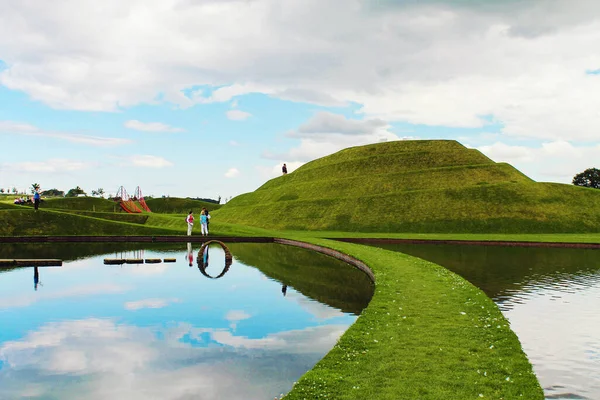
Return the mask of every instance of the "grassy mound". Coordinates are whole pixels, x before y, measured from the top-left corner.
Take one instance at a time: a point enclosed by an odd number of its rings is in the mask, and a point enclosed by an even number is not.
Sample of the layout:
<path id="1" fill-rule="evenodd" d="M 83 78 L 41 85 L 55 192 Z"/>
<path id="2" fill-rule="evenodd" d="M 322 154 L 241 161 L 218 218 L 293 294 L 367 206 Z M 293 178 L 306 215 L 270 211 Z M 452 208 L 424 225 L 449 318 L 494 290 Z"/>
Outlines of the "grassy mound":
<path id="1" fill-rule="evenodd" d="M 143 235 L 171 234 L 178 233 L 166 227 L 147 227 L 142 225 L 130 223 L 110 221 L 106 219 L 95 218 L 71 213 L 47 210 L 34 211 L 29 209 L 0 211 L 0 236 L 67 235 Z"/>
<path id="2" fill-rule="evenodd" d="M 332 155 L 308 163 L 292 173 L 271 180 L 255 191 L 235 198 L 214 214 L 222 221 L 272 229 L 297 230 L 319 230 L 369 232 L 532 233 L 543 232 L 600 232 L 600 191 L 567 185 L 535 182 L 508 164 L 494 162 L 476 150 L 466 148 L 455 141 L 395 141 L 346 149 Z"/>
<path id="3" fill-rule="evenodd" d="M 151 210 L 155 213 L 180 214 L 186 214 L 192 209 L 197 215 L 203 207 L 207 208 L 210 211 L 218 209 L 222 206 L 221 205 L 213 203 L 190 199 L 188 198 L 181 198 L 170 197 L 166 198 L 158 198 L 146 199 L 146 203 Z"/>
<path id="4" fill-rule="evenodd" d="M 44 200 L 40 206 L 41 208 L 45 208 L 63 210 L 97 211 L 100 212 L 111 212 L 119 210 L 119 205 L 114 201 L 101 198 L 89 197 L 57 197 L 55 198 L 51 198 Z"/>

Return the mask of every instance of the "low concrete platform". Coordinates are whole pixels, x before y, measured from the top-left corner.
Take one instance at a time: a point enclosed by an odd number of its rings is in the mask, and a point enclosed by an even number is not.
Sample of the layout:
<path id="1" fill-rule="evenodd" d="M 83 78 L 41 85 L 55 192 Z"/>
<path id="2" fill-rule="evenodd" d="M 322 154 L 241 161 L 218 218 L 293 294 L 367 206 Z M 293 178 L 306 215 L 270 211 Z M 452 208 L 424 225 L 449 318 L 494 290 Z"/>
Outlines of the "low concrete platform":
<path id="1" fill-rule="evenodd" d="M 0 267 L 30 266 L 47 266 L 51 267 L 62 266 L 63 261 L 58 259 L 0 259 Z"/>
<path id="2" fill-rule="evenodd" d="M 125 263 L 125 259 L 104 259 L 104 264 L 109 265 L 120 265 Z"/>

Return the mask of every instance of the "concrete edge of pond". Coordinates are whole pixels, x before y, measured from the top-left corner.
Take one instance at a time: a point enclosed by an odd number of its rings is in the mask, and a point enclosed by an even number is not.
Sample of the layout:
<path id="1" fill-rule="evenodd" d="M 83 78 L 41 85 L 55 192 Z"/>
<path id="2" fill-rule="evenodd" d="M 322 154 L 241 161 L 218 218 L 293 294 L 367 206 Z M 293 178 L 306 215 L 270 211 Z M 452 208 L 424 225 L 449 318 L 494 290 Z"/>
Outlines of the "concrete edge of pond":
<path id="1" fill-rule="evenodd" d="M 252 243 L 273 243 L 274 237 L 230 236 L 203 236 L 199 235 L 195 236 L 171 235 L 156 235 L 152 236 L 144 235 L 128 235 L 106 236 L 93 236 L 0 236 L 0 243 L 85 243 L 108 242 L 155 243 L 184 243 L 188 242 L 197 243 L 202 243 L 213 240 L 235 243 L 235 242 Z"/>
<path id="2" fill-rule="evenodd" d="M 339 251 L 330 248 L 295 240 L 279 238 L 274 238 L 274 243 L 294 246 L 318 252 L 335 258 L 345 262 L 357 268 L 365 273 L 374 284 L 375 282 L 375 276 L 372 270 L 363 262 L 353 257 Z"/>
<path id="3" fill-rule="evenodd" d="M 183 243 L 187 242 L 198 243 L 203 243 L 210 240 L 235 243 L 272 243 L 276 241 L 276 237 L 256 236 L 206 236 L 194 235 L 190 236 L 178 235 L 129 235 L 107 236 L 60 236 L 54 235 L 52 236 L 0 236 L 0 243 L 53 243 L 106 242 L 173 243 Z M 593 249 L 600 249 L 600 243 L 570 242 L 548 242 L 497 240 L 466 240 L 444 239 L 413 239 L 391 238 L 361 238 L 329 237 L 324 239 L 350 243 L 365 244 L 446 244 L 469 245 L 521 247 L 547 247 Z"/>
<path id="4" fill-rule="evenodd" d="M 517 241 L 487 240 L 474 240 L 430 239 L 412 239 L 390 238 L 327 238 L 329 239 L 344 242 L 362 244 L 438 244 L 461 245 L 490 246 L 521 247 L 541 247 L 564 248 L 591 249 L 600 249 L 600 243 L 563 242 L 539 242 Z"/>

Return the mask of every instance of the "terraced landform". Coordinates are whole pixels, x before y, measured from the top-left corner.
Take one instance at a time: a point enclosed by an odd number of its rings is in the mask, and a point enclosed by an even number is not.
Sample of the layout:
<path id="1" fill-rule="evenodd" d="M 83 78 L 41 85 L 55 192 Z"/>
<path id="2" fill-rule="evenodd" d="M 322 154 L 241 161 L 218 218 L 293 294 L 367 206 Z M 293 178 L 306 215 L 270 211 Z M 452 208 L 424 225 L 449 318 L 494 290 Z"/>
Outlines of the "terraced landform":
<path id="1" fill-rule="evenodd" d="M 476 150 L 466 148 L 455 141 L 398 141 L 344 149 L 337 153 L 308 163 L 287 175 L 272 179 L 255 191 L 234 198 L 214 214 L 222 221 L 279 230 L 322 230 L 367 233 L 406 232 L 415 233 L 559 233 L 600 232 L 600 191 L 563 184 L 535 182 L 508 164 L 494 162 Z"/>
<path id="2" fill-rule="evenodd" d="M 375 248 L 324 239 L 334 237 L 395 237 L 448 239 L 600 242 L 600 191 L 560 184 L 535 182 L 507 164 L 495 163 L 476 150 L 468 149 L 454 141 L 401 141 L 350 148 L 309 163 L 290 174 L 270 180 L 254 192 L 238 196 L 220 208 L 210 203 L 205 205 L 175 198 L 145 200 L 154 212 L 136 215 L 114 212 L 114 203 L 100 199 L 59 199 L 46 201 L 37 214 L 30 208 L 0 202 L 0 236 L 43 235 L 185 235 L 183 218 L 192 207 L 196 213 L 205 206 L 211 210 L 211 235 L 266 236 L 296 239 L 339 250 L 364 262 L 373 270 L 376 278 L 375 293 L 369 305 L 326 357 L 301 378 L 286 399 L 332 398 L 339 399 L 543 399 L 543 393 L 517 338 L 495 304 L 478 289 L 442 267 L 410 256 Z M 249 260 L 277 278 L 279 268 L 294 269 L 294 263 L 284 257 L 277 260 L 261 260 L 259 254 L 242 254 Z M 301 271 L 291 271 L 295 284 L 310 292 L 312 275 L 320 272 L 313 265 L 305 277 Z M 329 300 L 336 301 L 335 291 Z"/>

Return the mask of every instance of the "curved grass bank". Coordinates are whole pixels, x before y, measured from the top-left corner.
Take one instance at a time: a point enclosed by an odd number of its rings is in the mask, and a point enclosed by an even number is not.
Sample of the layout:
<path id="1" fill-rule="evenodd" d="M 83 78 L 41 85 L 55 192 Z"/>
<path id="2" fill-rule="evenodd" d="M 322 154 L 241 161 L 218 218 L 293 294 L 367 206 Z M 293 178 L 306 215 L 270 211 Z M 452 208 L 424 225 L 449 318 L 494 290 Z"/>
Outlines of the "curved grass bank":
<path id="1" fill-rule="evenodd" d="M 369 305 L 328 354 L 311 370 L 300 379 L 285 399 L 427 399 L 544 399 L 543 392 L 521 347 L 520 343 L 496 305 L 480 290 L 444 268 L 417 258 L 380 249 L 322 239 L 303 239 L 308 242 L 343 252 L 366 263 L 374 272 L 376 280 L 375 293 Z"/>

